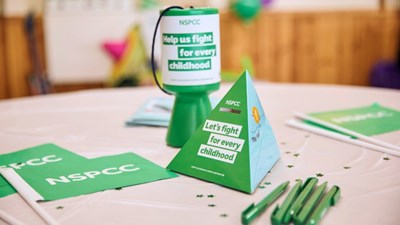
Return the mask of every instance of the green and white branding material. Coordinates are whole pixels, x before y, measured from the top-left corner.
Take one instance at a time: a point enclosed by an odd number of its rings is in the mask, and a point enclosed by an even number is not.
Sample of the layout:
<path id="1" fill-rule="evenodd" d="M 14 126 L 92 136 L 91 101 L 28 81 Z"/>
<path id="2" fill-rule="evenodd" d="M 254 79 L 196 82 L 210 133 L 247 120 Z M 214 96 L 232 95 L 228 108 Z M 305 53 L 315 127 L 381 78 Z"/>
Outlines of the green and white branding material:
<path id="1" fill-rule="evenodd" d="M 167 145 L 174 147 L 182 147 L 208 115 L 211 111 L 211 107 L 208 94 L 219 89 L 220 83 L 220 51 L 219 18 L 218 9 L 214 8 L 195 8 L 191 7 L 186 9 L 168 8 L 162 12 L 163 18 L 160 25 L 162 44 L 161 48 L 163 89 L 167 92 L 174 94 L 176 96 L 169 125 L 166 139 Z"/>
<path id="2" fill-rule="evenodd" d="M 369 106 L 328 112 L 311 113 L 308 115 L 317 118 L 324 121 L 347 129 L 367 136 L 371 136 L 393 131 L 400 130 L 400 112 L 393 109 L 387 108 L 376 103 Z M 315 123 L 311 124 L 315 126 Z"/>
<path id="3" fill-rule="evenodd" d="M 40 169 L 47 165 L 56 164 L 61 164 L 65 162 L 69 162 L 74 163 L 78 165 L 86 163 L 87 159 L 81 156 L 75 154 L 59 147 L 53 144 L 46 144 L 11 153 L 5 154 L 0 155 L 0 167 L 5 168 L 7 167 L 12 168 L 19 173 L 19 172 L 24 170 L 28 170 L 32 168 L 36 168 Z M 0 175 L 0 197 L 4 197 L 16 193 L 15 189 Z M 42 171 L 41 174 L 45 173 L 47 171 Z"/>
<path id="4" fill-rule="evenodd" d="M 167 167 L 167 168 L 177 172 L 212 182 L 235 189 L 249 193 L 253 192 L 259 183 L 273 166 L 279 158 L 279 150 L 271 127 L 266 117 L 250 77 L 246 71 L 232 87 L 210 114 L 205 121 L 197 130 Z"/>
<path id="5" fill-rule="evenodd" d="M 176 174 L 172 173 L 157 165 L 133 153 L 128 153 L 91 159 L 86 159 L 52 144 L 48 144 L 8 154 L 0 155 L 0 164 L 4 167 L 11 167 L 45 200 L 54 200 L 87 194 L 99 191 L 145 183 L 168 178 L 176 177 Z M 1 177 L 0 198 L 16 192 L 2 176 Z"/>
<path id="6" fill-rule="evenodd" d="M 219 17 L 218 10 L 209 8 L 198 8 L 196 9 L 172 10 L 165 15 L 161 22 L 162 59 L 162 65 L 163 83 L 167 85 L 185 86 L 190 85 L 202 85 L 218 83 L 220 80 L 220 52 Z"/>
<path id="7" fill-rule="evenodd" d="M 39 194 L 43 196 L 45 200 L 53 200 L 76 196 L 115 188 L 128 186 L 150 182 L 163 179 L 175 177 L 176 175 L 137 155 L 132 153 L 123 154 L 97 158 L 89 160 L 85 163 L 80 165 L 74 164 L 70 162 L 57 165 L 49 165 L 42 169 L 36 168 L 24 171 L 18 171 L 19 175 L 25 179 Z M 48 172 L 43 174 L 39 174 L 43 169 Z"/>

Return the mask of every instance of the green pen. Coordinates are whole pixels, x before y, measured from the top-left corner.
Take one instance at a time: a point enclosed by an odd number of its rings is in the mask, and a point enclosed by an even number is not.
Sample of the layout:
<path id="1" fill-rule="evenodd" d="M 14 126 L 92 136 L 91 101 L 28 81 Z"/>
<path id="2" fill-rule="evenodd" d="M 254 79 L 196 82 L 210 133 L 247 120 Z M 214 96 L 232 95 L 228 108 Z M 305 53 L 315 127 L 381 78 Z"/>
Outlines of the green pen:
<path id="1" fill-rule="evenodd" d="M 322 196 L 323 195 L 327 185 L 327 182 L 324 182 L 324 183 L 317 187 L 317 188 L 312 194 L 308 200 L 298 213 L 293 216 L 293 221 L 295 225 L 303 225 L 306 221 L 307 217 L 308 217 L 318 201 Z"/>
<path id="2" fill-rule="evenodd" d="M 290 207 L 288 211 L 286 213 L 283 219 L 283 223 L 287 224 L 292 220 L 294 215 L 296 215 L 304 204 L 306 200 L 311 194 L 315 186 L 318 182 L 318 179 L 314 177 L 309 177 L 302 186 L 301 191 L 299 195 Z"/>
<path id="3" fill-rule="evenodd" d="M 301 180 L 296 183 L 296 184 L 291 190 L 288 194 L 281 206 L 282 207 L 276 206 L 276 207 L 273 212 L 271 217 L 271 221 L 273 225 L 278 225 L 282 224 L 285 215 L 289 208 L 298 196 L 301 190 L 302 182 Z"/>
<path id="4" fill-rule="evenodd" d="M 338 201 L 340 197 L 340 188 L 337 186 L 333 186 L 328 192 L 322 199 L 312 213 L 310 217 L 305 224 L 306 225 L 314 225 L 318 224 L 321 219 L 331 205 L 335 205 Z"/>
<path id="5" fill-rule="evenodd" d="M 249 224 L 258 216 L 282 194 L 286 189 L 290 182 L 286 181 L 286 182 L 282 183 L 256 205 L 252 204 L 248 207 L 242 212 L 242 224 L 247 225 Z"/>

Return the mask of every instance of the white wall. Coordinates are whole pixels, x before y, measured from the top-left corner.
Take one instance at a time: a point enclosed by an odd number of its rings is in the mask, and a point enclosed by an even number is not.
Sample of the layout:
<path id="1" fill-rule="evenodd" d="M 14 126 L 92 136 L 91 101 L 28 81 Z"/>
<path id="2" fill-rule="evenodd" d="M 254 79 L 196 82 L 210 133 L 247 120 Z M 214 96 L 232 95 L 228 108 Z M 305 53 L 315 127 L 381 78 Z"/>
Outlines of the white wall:
<path id="1" fill-rule="evenodd" d="M 325 0 L 273 0 L 270 9 L 280 11 L 298 11 L 321 10 L 373 10 L 379 8 L 379 0 L 335 0 L 331 1 Z"/>
<path id="2" fill-rule="evenodd" d="M 307 0 L 273 0 L 269 10 L 277 11 L 293 11 L 316 10 L 339 10 L 378 9 L 379 5 L 379 0 Z M 4 0 L 4 11 L 6 16 L 13 16 L 24 15 L 28 10 L 32 9 L 38 12 L 43 12 L 43 1 L 56 1 L 61 2 L 66 0 Z M 159 0 L 165 5 L 193 5 L 197 6 L 201 5 L 222 6 L 226 6 L 228 0 Z M 400 0 L 386 0 L 386 5 L 391 8 L 400 6 Z M 120 1 L 118 0 L 73 0 L 71 1 L 80 2 L 113 1 Z M 139 0 L 132 0 L 133 2 L 137 2 Z"/>
<path id="3" fill-rule="evenodd" d="M 45 43 L 47 67 L 50 80 L 56 84 L 60 83 L 97 82 L 105 81 L 110 73 L 112 66 L 112 60 L 102 48 L 102 44 L 106 41 L 122 41 L 126 39 L 129 31 L 135 22 L 138 16 L 134 6 L 131 0 L 105 1 L 97 1 L 98 4 L 84 5 L 86 4 L 79 4 L 85 1 L 74 1 L 48 0 L 46 6 L 44 15 Z"/>
<path id="4" fill-rule="evenodd" d="M 35 11 L 36 12 L 41 12 L 43 8 L 43 0 L 3 0 L 3 4 L 4 10 L 3 8 L 4 15 L 8 17 L 15 16 L 22 16 L 24 15 L 31 10 Z"/>

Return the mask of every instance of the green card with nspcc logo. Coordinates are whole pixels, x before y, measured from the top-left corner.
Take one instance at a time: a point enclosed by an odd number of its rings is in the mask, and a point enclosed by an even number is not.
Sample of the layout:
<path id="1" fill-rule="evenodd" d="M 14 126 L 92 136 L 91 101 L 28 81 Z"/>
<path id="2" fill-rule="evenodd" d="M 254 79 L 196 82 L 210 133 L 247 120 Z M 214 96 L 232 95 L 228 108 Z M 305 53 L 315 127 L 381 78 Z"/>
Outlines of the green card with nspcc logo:
<path id="1" fill-rule="evenodd" d="M 39 169 L 46 165 L 53 164 L 61 164 L 65 162 L 75 162 L 81 164 L 85 163 L 87 159 L 79 155 L 73 153 L 53 144 L 46 144 L 42 145 L 29 148 L 25 149 L 15 152 L 0 155 L 0 167 L 7 167 L 12 168 L 19 173 L 21 171 L 28 170 L 31 168 L 37 168 Z M 0 198 L 16 193 L 15 189 L 0 175 Z"/>
<path id="2" fill-rule="evenodd" d="M 363 107 L 340 110 L 328 112 L 311 113 L 308 115 L 332 124 L 343 127 L 349 130 L 357 132 L 364 135 L 369 136 L 400 130 L 400 112 L 394 109 L 388 108 L 375 103 L 369 106 Z"/>
<path id="3" fill-rule="evenodd" d="M 176 177 L 176 174 L 172 173 L 157 165 L 133 153 L 124 153 L 126 154 L 114 155 L 87 160 L 85 163 L 73 162 L 61 164 L 56 166 L 49 164 L 40 169 L 35 168 L 19 172 L 20 176 L 36 190 L 46 200 L 53 200 L 76 196 L 105 190 L 112 189 L 145 183 L 168 178 Z M 39 172 L 44 174 L 38 175 Z"/>
<path id="4" fill-rule="evenodd" d="M 92 159 L 87 159 L 54 145 L 49 144 L 41 146 L 35 147 L 36 151 L 29 149 L 14 153 L 0 155 L 0 165 L 13 168 L 44 200 L 56 200 L 105 190 L 145 183 L 168 178 L 176 177 L 177 175 L 133 153 L 128 153 L 103 157 Z M 1 192 L 0 197 L 6 196 L 7 193 L 12 194 L 1 187 Z M 12 154 L 19 154 L 18 162 L 16 162 L 17 157 L 12 157 Z"/>

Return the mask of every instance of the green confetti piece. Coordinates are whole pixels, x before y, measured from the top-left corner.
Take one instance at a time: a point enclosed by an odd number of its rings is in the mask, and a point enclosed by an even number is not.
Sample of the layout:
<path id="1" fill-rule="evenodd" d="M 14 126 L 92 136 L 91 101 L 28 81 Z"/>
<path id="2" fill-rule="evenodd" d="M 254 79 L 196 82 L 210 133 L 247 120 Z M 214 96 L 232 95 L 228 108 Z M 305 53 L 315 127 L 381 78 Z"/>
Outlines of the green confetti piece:
<path id="1" fill-rule="evenodd" d="M 221 214 L 220 217 L 226 218 L 227 216 L 228 218 L 228 214 Z"/>
<path id="2" fill-rule="evenodd" d="M 61 206 L 57 206 L 56 209 L 59 210 L 63 209 L 65 207 Z"/>
<path id="3" fill-rule="evenodd" d="M 271 185 L 271 182 L 264 182 L 265 185 Z"/>
<path id="4" fill-rule="evenodd" d="M 196 194 L 196 198 L 202 198 L 204 196 L 202 194 L 198 194 L 197 196 Z"/>
<path id="5" fill-rule="evenodd" d="M 214 198 L 215 196 L 216 195 L 211 194 L 206 196 L 209 198 Z"/>
<path id="6" fill-rule="evenodd" d="M 317 173 L 316 176 L 319 177 L 323 177 L 325 175 L 321 173 Z"/>
<path id="7" fill-rule="evenodd" d="M 352 167 L 348 166 L 345 166 L 342 168 L 346 169 L 350 169 Z"/>
<path id="8" fill-rule="evenodd" d="M 264 189 L 266 187 L 262 185 L 258 187 L 261 189 Z"/>
<path id="9" fill-rule="evenodd" d="M 213 204 L 208 204 L 209 207 L 215 207 L 217 205 Z"/>
<path id="10" fill-rule="evenodd" d="M 293 165 L 287 165 L 288 168 L 293 168 L 295 166 Z"/>
<path id="11" fill-rule="evenodd" d="M 391 159 L 388 157 L 384 157 L 383 160 L 387 160 L 386 161 Z"/>
<path id="12" fill-rule="evenodd" d="M 297 153 L 292 156 L 297 157 L 301 154 Z"/>

